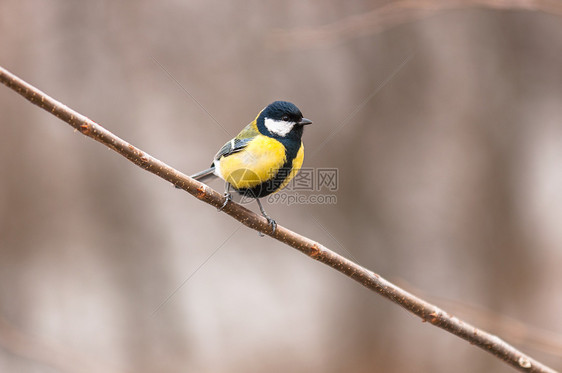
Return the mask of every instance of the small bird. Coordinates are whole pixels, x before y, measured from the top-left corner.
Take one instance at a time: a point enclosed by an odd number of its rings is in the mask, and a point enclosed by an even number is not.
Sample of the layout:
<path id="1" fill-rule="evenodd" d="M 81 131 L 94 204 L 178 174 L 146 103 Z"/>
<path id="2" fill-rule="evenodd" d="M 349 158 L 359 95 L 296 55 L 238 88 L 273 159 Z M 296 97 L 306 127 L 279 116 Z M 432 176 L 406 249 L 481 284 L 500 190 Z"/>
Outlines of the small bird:
<path id="1" fill-rule="evenodd" d="M 245 127 L 238 135 L 223 146 L 215 156 L 210 168 L 190 176 L 196 180 L 203 181 L 210 177 L 217 176 L 226 182 L 225 202 L 219 210 L 223 209 L 231 199 L 230 186 L 245 197 L 255 198 L 262 214 L 270 224 L 274 233 L 277 223 L 267 215 L 259 199 L 279 191 L 284 188 L 300 170 L 304 157 L 304 147 L 301 140 L 304 126 L 313 123 L 308 119 L 304 118 L 301 112 L 294 104 L 284 101 L 275 101 L 263 109 L 252 122 Z"/>

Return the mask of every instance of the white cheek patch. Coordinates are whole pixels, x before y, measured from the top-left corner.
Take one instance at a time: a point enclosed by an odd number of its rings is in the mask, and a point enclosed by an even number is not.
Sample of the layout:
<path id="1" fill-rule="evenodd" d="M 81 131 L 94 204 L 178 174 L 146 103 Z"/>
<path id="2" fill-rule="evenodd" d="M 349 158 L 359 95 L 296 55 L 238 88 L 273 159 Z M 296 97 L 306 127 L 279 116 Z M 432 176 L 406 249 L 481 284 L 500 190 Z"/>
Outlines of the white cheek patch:
<path id="1" fill-rule="evenodd" d="M 293 128 L 295 124 L 294 122 L 280 121 L 275 120 L 268 118 L 266 118 L 264 122 L 267 129 L 271 132 L 283 137 L 287 135 Z"/>

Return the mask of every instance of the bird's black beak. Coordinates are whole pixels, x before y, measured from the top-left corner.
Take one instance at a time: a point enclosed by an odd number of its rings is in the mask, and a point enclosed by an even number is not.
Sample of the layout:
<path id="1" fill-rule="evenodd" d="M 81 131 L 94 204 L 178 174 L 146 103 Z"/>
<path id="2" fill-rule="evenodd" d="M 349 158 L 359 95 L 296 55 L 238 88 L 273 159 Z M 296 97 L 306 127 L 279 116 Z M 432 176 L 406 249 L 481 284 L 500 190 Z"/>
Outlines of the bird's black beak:
<path id="1" fill-rule="evenodd" d="M 308 119 L 304 118 L 303 118 L 297 123 L 300 125 L 307 125 L 312 124 L 312 121 Z"/>

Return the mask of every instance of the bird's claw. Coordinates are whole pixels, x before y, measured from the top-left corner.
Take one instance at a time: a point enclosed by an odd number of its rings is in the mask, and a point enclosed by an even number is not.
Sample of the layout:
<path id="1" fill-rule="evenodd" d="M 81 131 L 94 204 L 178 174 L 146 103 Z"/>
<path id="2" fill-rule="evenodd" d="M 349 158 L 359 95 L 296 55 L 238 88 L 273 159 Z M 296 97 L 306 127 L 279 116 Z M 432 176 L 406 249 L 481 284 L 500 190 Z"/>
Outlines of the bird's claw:
<path id="1" fill-rule="evenodd" d="M 272 228 L 272 234 L 274 234 L 276 230 L 277 226 L 277 224 L 275 220 L 269 217 L 267 217 L 267 218 L 269 224 Z"/>
<path id="2" fill-rule="evenodd" d="M 224 195 L 225 199 L 224 202 L 221 207 L 217 208 L 218 213 L 219 212 L 223 210 L 226 206 L 228 203 L 228 202 L 232 200 L 232 195 L 229 193 L 225 193 Z"/>
<path id="3" fill-rule="evenodd" d="M 270 217 L 266 215 L 264 216 L 267 220 L 269 225 L 271 226 L 272 230 L 271 234 L 274 234 L 276 230 L 277 226 L 277 224 L 275 220 Z M 258 234 L 260 237 L 264 237 L 264 234 L 260 232 L 258 232 Z"/>

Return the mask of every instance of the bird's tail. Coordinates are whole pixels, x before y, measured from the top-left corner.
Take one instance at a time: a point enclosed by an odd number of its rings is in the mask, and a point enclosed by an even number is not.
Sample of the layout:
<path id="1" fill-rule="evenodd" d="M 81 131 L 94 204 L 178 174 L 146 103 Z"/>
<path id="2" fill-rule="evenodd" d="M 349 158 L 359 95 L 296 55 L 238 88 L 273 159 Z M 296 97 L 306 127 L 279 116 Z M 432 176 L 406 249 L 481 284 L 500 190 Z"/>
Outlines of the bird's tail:
<path id="1" fill-rule="evenodd" d="M 193 178 L 199 181 L 203 182 L 208 179 L 217 175 L 214 174 L 215 168 L 213 167 L 206 169 L 190 176 Z"/>

